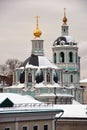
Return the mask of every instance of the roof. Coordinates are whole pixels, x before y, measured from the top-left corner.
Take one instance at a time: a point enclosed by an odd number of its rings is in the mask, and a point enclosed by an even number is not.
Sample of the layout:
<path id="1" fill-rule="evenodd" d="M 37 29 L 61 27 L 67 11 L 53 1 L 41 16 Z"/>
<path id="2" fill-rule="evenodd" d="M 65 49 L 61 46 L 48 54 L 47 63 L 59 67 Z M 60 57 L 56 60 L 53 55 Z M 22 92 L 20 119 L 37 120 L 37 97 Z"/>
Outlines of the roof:
<path id="1" fill-rule="evenodd" d="M 56 113 L 60 113 L 65 112 L 61 109 L 58 109 L 57 107 L 57 109 L 52 107 L 52 103 L 51 105 L 44 103 L 40 102 L 36 100 L 32 97 L 28 95 L 25 96 L 17 94 L 9 93 L 0 93 L 0 104 L 2 104 L 2 107 L 0 107 L 0 114 L 17 113 L 15 114 L 22 113 L 48 113 L 50 112 L 56 114 Z M 5 106 L 3 105 L 4 101 L 6 103 L 7 100 L 7 104 L 5 105 L 8 105 L 9 106 Z M 18 104 L 15 106 L 13 106 L 13 104 Z M 9 102 L 10 104 L 10 106 L 8 104 Z"/>
<path id="2" fill-rule="evenodd" d="M 54 41 L 53 46 L 58 45 L 77 45 L 77 44 L 73 39 L 71 36 L 61 36 L 59 37 Z"/>
<path id="3" fill-rule="evenodd" d="M 22 95 L 14 93 L 0 93 L 0 103 L 2 103 L 6 98 L 7 100 L 7 98 L 15 104 L 19 104 L 28 103 L 42 103 L 40 102 L 37 100 L 36 100 L 32 97 L 28 95 Z"/>
<path id="4" fill-rule="evenodd" d="M 39 56 L 32 54 L 31 55 L 31 56 L 24 61 L 24 63 L 19 67 L 23 67 L 30 68 L 28 67 L 33 68 L 35 67 L 36 68 L 40 67 L 38 68 L 53 68 L 57 69 L 58 67 L 44 56 Z"/>
<path id="5" fill-rule="evenodd" d="M 87 79 L 83 79 L 79 81 L 81 82 L 79 83 L 87 83 Z"/>
<path id="6" fill-rule="evenodd" d="M 53 109 L 45 109 L 47 108 L 43 109 L 36 109 L 38 108 L 34 109 L 30 109 L 28 108 L 22 109 L 18 108 L 20 109 L 16 108 L 18 109 L 12 108 L 8 109 L 4 108 L 6 109 L 0 109 L 0 114 L 5 114 L 14 113 L 18 114 L 16 113 L 51 113 L 49 112 L 57 114 L 58 112 L 58 114 L 61 113 L 65 112 L 61 109 L 55 109 L 57 108 Z"/>
<path id="7" fill-rule="evenodd" d="M 64 110 L 64 114 L 63 114 L 62 118 L 87 118 L 87 105 L 75 104 L 71 105 L 55 105 L 56 110 L 57 108 L 60 109 L 62 108 Z M 58 116 L 57 114 L 56 116 Z"/>
<path id="8" fill-rule="evenodd" d="M 7 93 L 0 93 L 0 103 L 6 99 L 7 98 L 11 99 L 9 100 L 17 104 L 19 104 L 19 106 L 8 108 L 0 108 L 0 113 L 20 113 L 18 112 L 25 113 L 32 113 L 39 112 L 37 113 L 46 112 L 55 112 L 59 113 L 64 111 L 64 114 L 62 116 L 63 118 L 67 117 L 65 118 L 87 118 L 87 105 L 78 104 L 78 103 L 74 101 L 73 104 L 64 104 L 66 105 L 60 104 L 61 105 L 57 104 L 56 105 L 43 103 L 36 100 L 32 97 L 28 95 L 25 96 L 17 94 Z M 58 119 L 59 115 L 59 114 L 57 114 L 56 116 Z M 30 105 L 26 105 L 26 104 L 30 103 Z M 25 102 L 25 106 L 23 106 L 23 105 Z"/>

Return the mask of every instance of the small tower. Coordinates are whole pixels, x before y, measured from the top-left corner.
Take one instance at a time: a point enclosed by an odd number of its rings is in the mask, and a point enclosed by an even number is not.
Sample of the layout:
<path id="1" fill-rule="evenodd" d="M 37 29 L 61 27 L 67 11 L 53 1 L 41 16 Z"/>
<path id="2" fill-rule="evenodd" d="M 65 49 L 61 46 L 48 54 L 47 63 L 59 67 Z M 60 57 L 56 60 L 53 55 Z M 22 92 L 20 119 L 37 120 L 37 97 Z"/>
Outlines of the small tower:
<path id="1" fill-rule="evenodd" d="M 67 23 L 66 10 L 66 8 L 64 8 L 64 14 L 63 21 L 63 25 L 61 26 L 62 32 L 62 36 L 68 36 L 68 31 L 69 25 L 68 27 Z"/>
<path id="2" fill-rule="evenodd" d="M 61 70 L 59 76 L 60 74 L 59 79 L 60 83 L 64 86 L 68 86 L 66 87 L 70 89 L 68 91 L 67 89 L 67 94 L 70 90 L 71 92 L 74 96 L 74 98 L 78 101 L 82 103 L 82 92 L 79 86 L 80 74 L 80 70 L 79 72 L 80 68 L 79 67 L 80 65 L 78 53 L 78 49 L 77 44 L 69 34 L 69 30 L 68 30 L 69 28 L 67 24 L 67 20 L 65 7 L 64 10 L 63 25 L 61 27 L 61 31 L 62 33 L 60 37 L 59 37 L 54 41 L 52 51 L 53 49 L 53 60 L 54 62 L 60 69 Z"/>
<path id="3" fill-rule="evenodd" d="M 34 37 L 34 39 L 30 41 L 32 41 L 32 54 L 37 55 L 44 55 L 43 44 L 44 41 L 41 39 L 40 38 L 40 37 L 42 33 L 39 28 L 38 22 L 38 18 L 40 17 L 36 16 L 36 28 L 33 33 Z"/>

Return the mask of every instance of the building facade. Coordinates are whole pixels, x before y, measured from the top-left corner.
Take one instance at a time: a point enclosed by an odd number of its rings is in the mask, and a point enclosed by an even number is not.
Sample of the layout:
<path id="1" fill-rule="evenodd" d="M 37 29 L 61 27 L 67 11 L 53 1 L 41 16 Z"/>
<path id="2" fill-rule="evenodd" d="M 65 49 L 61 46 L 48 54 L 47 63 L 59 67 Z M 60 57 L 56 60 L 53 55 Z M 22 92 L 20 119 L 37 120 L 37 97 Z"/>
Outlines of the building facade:
<path id="1" fill-rule="evenodd" d="M 46 104 L 39 102 L 36 100 L 28 96 L 19 95 L 19 94 L 4 93 L 0 93 L 0 130 L 55 130 L 55 115 L 58 114 L 65 112 L 61 109 L 53 109 L 52 104 L 50 107 L 49 104 Z"/>

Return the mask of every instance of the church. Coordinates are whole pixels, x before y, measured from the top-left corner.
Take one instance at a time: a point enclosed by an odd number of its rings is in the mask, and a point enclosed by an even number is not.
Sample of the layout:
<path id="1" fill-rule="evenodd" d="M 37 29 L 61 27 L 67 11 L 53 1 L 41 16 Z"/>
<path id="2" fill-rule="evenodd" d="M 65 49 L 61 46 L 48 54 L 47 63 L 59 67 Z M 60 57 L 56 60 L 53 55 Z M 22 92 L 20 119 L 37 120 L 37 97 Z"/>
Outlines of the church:
<path id="1" fill-rule="evenodd" d="M 79 85 L 80 77 L 80 58 L 78 55 L 78 48 L 77 43 L 69 34 L 69 27 L 67 23 L 66 11 L 64 8 L 64 16 L 62 22 L 63 22 L 61 28 L 61 36 L 57 36 L 59 37 L 55 40 L 54 40 L 52 48 L 53 56 L 53 62 L 50 61 L 44 54 L 44 40 L 40 38 L 42 33 L 40 29 L 39 30 L 38 15 L 36 18 L 36 27 L 33 33 L 34 37 L 31 41 L 32 45 L 32 48 L 30 57 L 27 58 L 20 67 L 15 69 L 13 73 L 13 85 L 9 87 L 4 88 L 3 92 L 18 93 L 25 95 L 30 95 L 34 97 L 36 99 L 42 102 L 49 102 L 55 104 L 72 104 L 73 99 L 81 103 L 83 102 L 83 89 L 81 89 Z"/>

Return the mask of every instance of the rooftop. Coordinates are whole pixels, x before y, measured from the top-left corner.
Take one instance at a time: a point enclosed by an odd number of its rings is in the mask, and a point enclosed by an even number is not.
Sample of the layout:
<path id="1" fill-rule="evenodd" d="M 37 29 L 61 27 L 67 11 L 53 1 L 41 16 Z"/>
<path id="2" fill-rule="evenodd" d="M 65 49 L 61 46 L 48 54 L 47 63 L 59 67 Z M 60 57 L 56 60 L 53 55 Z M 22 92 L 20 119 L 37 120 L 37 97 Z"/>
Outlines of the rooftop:
<path id="1" fill-rule="evenodd" d="M 11 93 L 0 93 L 0 104 L 6 100 L 4 99 L 9 99 L 12 103 L 13 101 L 14 106 L 12 107 L 1 107 L 0 110 L 0 114 L 3 113 L 1 114 L 6 113 L 17 113 L 21 112 L 24 113 L 22 112 L 28 113 L 26 112 L 32 113 L 39 112 L 37 113 L 44 112 L 54 112 L 58 113 L 65 111 L 64 112 L 64 113 L 62 117 L 73 118 L 71 117 L 80 118 L 87 118 L 87 105 L 83 105 L 78 103 L 79 102 L 73 101 L 73 104 L 70 105 L 66 104 L 68 105 L 64 105 L 60 104 L 62 105 L 57 104 L 55 105 L 47 103 L 40 102 L 36 100 L 32 97 L 28 95 L 24 96 L 24 95 L 15 94 Z M 59 117 L 59 115 L 59 114 L 55 116 L 58 117 Z"/>

